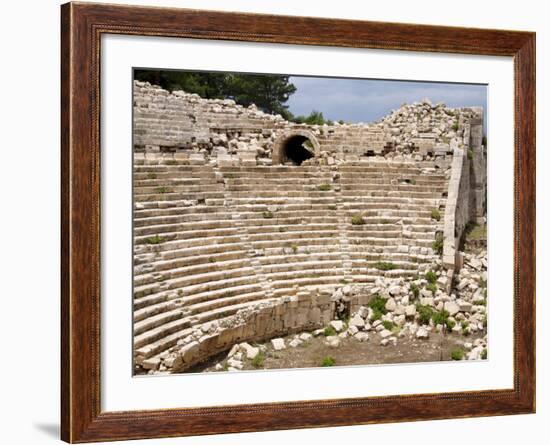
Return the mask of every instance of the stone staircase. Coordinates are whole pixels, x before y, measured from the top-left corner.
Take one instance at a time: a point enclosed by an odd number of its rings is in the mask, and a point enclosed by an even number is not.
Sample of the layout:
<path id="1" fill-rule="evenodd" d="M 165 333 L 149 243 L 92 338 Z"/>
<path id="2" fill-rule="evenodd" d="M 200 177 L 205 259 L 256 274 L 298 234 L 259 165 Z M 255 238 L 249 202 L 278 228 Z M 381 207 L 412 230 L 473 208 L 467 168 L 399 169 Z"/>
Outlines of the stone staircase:
<path id="1" fill-rule="evenodd" d="M 415 275 L 429 265 L 435 257 L 432 247 L 436 232 L 442 229 L 442 223 L 431 218 L 432 209 L 444 214 L 447 180 L 441 170 L 435 170 L 432 163 L 375 162 L 370 159 L 353 165 L 319 166 L 226 167 L 217 169 L 207 165 L 188 165 L 178 161 L 136 159 L 134 174 L 134 358 L 139 367 L 145 360 L 163 354 L 194 329 L 214 320 L 219 321 L 263 300 L 293 295 L 305 288 L 334 287 L 343 282 L 372 282 L 378 275 L 397 276 Z M 396 269 L 386 271 L 376 268 L 377 262 L 391 262 Z M 361 214 L 364 224 L 352 225 L 352 218 Z"/>

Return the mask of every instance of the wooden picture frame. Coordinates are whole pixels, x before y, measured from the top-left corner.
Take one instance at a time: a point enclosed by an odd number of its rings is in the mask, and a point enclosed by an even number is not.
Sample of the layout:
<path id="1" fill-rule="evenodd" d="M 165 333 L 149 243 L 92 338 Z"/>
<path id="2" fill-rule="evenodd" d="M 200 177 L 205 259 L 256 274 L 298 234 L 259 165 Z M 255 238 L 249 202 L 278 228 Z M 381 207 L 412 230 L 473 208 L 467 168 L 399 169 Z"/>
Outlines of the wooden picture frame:
<path id="1" fill-rule="evenodd" d="M 61 437 L 70 443 L 315 427 L 528 413 L 535 412 L 535 33 L 313 18 L 95 4 L 67 3 L 61 7 L 61 69 L 62 150 L 61 169 L 62 233 L 61 256 L 61 331 Z M 124 412 L 102 412 L 100 401 L 100 134 L 100 39 L 103 34 L 159 36 L 344 47 L 506 56 L 514 57 L 515 82 L 514 265 L 514 386 L 512 390 L 499 390 L 323 400 Z"/>

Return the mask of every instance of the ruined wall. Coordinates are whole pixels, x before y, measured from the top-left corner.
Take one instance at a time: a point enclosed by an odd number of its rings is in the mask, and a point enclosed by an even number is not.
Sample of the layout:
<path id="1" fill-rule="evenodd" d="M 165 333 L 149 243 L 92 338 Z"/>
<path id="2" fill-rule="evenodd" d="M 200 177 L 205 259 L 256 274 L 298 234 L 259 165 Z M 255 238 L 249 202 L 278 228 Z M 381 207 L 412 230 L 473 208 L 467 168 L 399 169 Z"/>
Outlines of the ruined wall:
<path id="1" fill-rule="evenodd" d="M 478 108 L 472 108 L 473 117 L 466 121 L 462 122 L 462 129 L 463 143 L 460 147 L 454 141 L 454 150 L 445 216 L 444 233 L 443 262 L 445 266 L 451 269 L 460 268 L 460 262 L 457 257 L 459 246 L 468 223 L 484 223 L 486 215 L 486 189 L 487 185 L 486 168 L 486 157 L 482 141 L 482 110 Z"/>
<path id="2" fill-rule="evenodd" d="M 274 158 L 279 159 L 274 151 L 283 138 L 294 132 L 309 131 L 312 144 L 319 147 L 312 162 L 328 163 L 355 162 L 370 156 L 382 156 L 399 160 L 449 159 L 453 152 L 452 143 L 456 139 L 461 145 L 464 131 L 461 125 L 472 117 L 472 109 L 451 109 L 442 104 L 433 105 L 427 100 L 409 105 L 404 105 L 379 121 L 372 123 L 317 125 L 296 124 L 285 120 L 280 115 L 271 115 L 258 110 L 254 105 L 243 107 L 230 100 L 210 100 L 181 91 L 169 92 L 145 82 L 134 81 L 134 151 L 149 156 L 169 155 L 180 158 L 193 157 L 198 164 L 202 158 L 205 163 L 218 164 L 225 166 L 245 164 L 270 165 Z"/>

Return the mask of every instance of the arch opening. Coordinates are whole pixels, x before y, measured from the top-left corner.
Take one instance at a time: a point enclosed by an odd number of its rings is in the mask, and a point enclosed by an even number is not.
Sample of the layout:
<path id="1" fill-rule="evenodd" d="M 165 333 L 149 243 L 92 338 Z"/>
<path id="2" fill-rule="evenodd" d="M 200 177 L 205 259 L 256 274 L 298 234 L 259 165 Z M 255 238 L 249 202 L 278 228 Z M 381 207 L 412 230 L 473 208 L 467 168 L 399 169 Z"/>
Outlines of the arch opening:
<path id="1" fill-rule="evenodd" d="M 283 163 L 291 163 L 295 165 L 301 165 L 306 160 L 315 156 L 313 152 L 314 148 L 312 143 L 308 137 L 301 135 L 296 135 L 288 138 L 284 143 L 282 148 L 283 160 L 282 158 Z"/>

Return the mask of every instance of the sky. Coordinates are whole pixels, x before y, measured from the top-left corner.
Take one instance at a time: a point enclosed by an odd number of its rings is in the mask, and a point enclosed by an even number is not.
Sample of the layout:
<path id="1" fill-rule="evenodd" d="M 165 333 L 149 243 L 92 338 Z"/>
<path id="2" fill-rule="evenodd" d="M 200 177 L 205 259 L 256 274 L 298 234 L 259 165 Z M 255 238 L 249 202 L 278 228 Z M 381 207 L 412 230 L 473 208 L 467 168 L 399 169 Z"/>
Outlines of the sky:
<path id="1" fill-rule="evenodd" d="M 443 102 L 450 107 L 482 106 L 485 114 L 487 106 L 487 85 L 384 80 L 327 78 L 315 77 L 303 77 L 291 76 L 290 81 L 296 86 L 297 90 L 290 98 L 286 104 L 294 115 L 309 115 L 312 110 L 321 111 L 326 119 L 335 120 L 343 120 L 350 123 L 375 121 L 388 114 L 405 102 L 410 103 L 428 98 L 434 103 Z"/>

